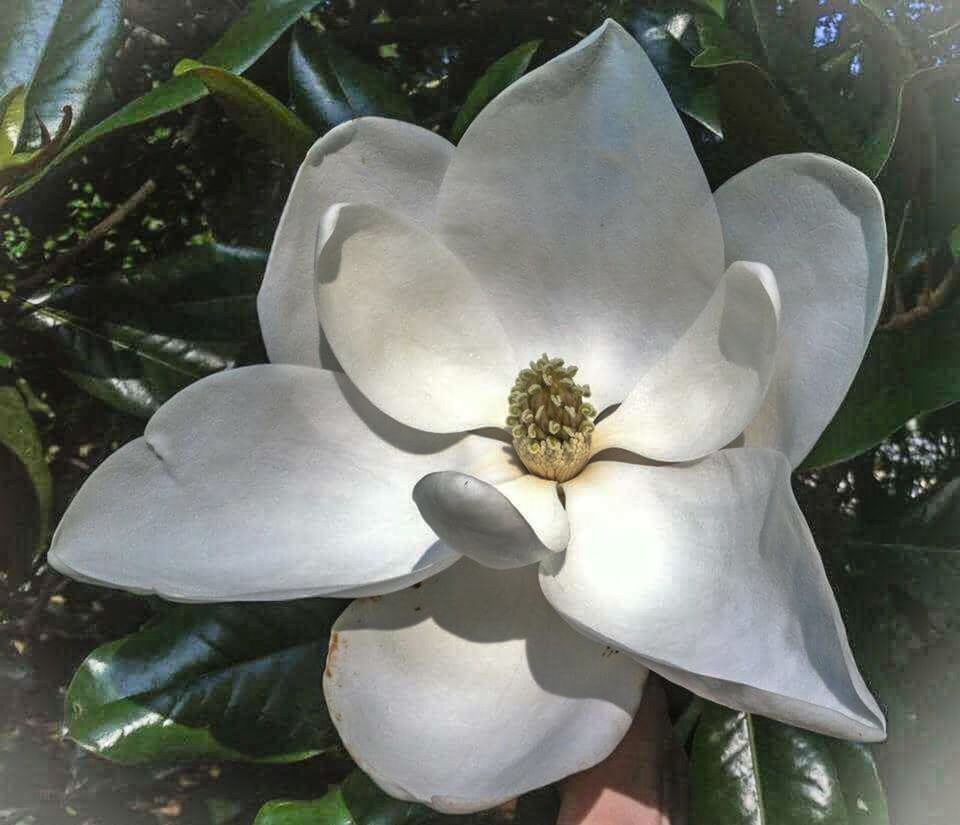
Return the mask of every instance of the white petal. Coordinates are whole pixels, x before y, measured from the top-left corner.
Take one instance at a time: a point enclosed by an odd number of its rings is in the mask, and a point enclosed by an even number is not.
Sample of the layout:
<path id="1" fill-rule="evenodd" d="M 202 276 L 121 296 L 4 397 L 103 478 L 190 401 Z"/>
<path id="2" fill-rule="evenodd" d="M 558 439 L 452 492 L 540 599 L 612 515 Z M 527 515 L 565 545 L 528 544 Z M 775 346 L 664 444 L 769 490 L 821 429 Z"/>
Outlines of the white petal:
<path id="1" fill-rule="evenodd" d="M 424 518 L 445 545 L 487 566 L 497 569 L 506 569 L 538 563 L 566 546 L 569 533 L 566 515 L 558 496 L 556 483 L 528 475 L 498 487 L 463 473 L 448 471 L 428 474 L 414 488 L 413 497 Z"/>
<path id="2" fill-rule="evenodd" d="M 510 86 L 481 112 L 459 144 L 438 195 L 439 230 L 490 294 L 520 358 L 525 362 L 545 352 L 580 366 L 582 379 L 590 383 L 599 407 L 624 399 L 638 378 L 685 331 L 707 303 L 724 269 L 722 234 L 712 195 L 684 128 L 656 72 L 637 41 L 611 20 L 576 46 Z"/>
<path id="3" fill-rule="evenodd" d="M 286 599 L 310 595 L 353 595 L 388 592 L 405 587 L 449 566 L 459 556 L 438 542 L 411 499 L 412 487 L 426 471 L 461 468 L 497 483 L 519 476 L 519 471 L 503 456 L 503 443 L 478 436 L 443 437 L 405 429 L 375 409 L 340 374 L 292 365 L 263 365 L 223 372 L 192 385 L 164 405 L 148 424 L 144 436 L 119 449 L 94 472 L 69 507 L 54 537 L 49 560 L 61 572 L 108 585 L 185 601 Z"/>
<path id="4" fill-rule="evenodd" d="M 535 568 L 499 572 L 465 560 L 419 587 L 373 600 L 359 600 L 351 604 L 334 625 L 324 682 L 327 705 L 344 744 L 358 765 L 392 796 L 427 804 L 443 812 L 460 813 L 482 810 L 592 766 L 607 756 L 626 733 L 640 699 L 647 670 L 625 657 L 581 637 L 558 617 L 539 593 Z"/>
<path id="5" fill-rule="evenodd" d="M 832 592 L 808 528 L 790 489 L 788 460 L 775 450 L 745 448 L 721 451 L 694 465 L 653 467 L 598 461 L 565 486 L 572 536 L 566 553 L 541 565 L 541 585 L 549 601 L 575 626 L 594 638 L 633 654 L 644 665 L 710 700 L 834 736 L 866 741 L 884 739 L 886 722 L 858 672 Z"/>
<path id="6" fill-rule="evenodd" d="M 764 262 L 775 272 L 782 299 L 781 341 L 773 380 L 764 406 L 746 433 L 746 445 L 774 447 L 786 453 L 794 467 L 801 463 L 839 407 L 859 367 L 880 312 L 885 288 L 887 254 L 883 204 L 878 190 L 866 176 L 835 159 L 809 154 L 769 157 L 744 171 L 720 187 L 715 196 L 723 225 L 727 261 L 745 259 Z"/>
<path id="7" fill-rule="evenodd" d="M 764 399 L 774 366 L 777 348 L 780 305 L 775 276 L 765 265 L 739 261 L 730 266 L 709 304 L 693 325 L 660 362 L 653 366 L 639 381 L 622 405 L 597 426 L 592 445 L 594 454 L 608 448 L 623 448 L 658 461 L 675 462 L 697 459 L 732 442 L 752 420 Z"/>
<path id="8" fill-rule="evenodd" d="M 353 382 L 377 406 L 402 423 L 430 432 L 454 432 L 489 426 L 503 426 L 508 412 L 508 395 L 519 368 L 500 323 L 472 276 L 443 244 L 411 222 L 390 211 L 366 204 L 339 204 L 325 214 L 319 237 L 316 268 L 318 313 L 333 352 Z"/>
<path id="9" fill-rule="evenodd" d="M 277 229 L 257 303 L 261 327 L 269 358 L 274 362 L 319 366 L 323 344 L 314 298 L 314 268 L 316 239 L 322 216 L 332 204 L 345 201 L 369 202 L 399 211 L 424 227 L 432 224 L 437 190 L 454 150 L 451 144 L 436 134 L 411 124 L 374 117 L 366 117 L 338 125 L 311 147 L 296 177 Z"/>

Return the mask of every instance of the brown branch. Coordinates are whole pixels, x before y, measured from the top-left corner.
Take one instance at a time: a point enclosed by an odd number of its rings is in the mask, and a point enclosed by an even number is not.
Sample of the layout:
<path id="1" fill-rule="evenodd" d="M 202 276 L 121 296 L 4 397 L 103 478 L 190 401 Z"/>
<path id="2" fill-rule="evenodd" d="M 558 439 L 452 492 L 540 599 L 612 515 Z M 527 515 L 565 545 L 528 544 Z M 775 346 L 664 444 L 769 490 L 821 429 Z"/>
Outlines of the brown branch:
<path id="1" fill-rule="evenodd" d="M 32 290 L 53 279 L 95 244 L 106 236 L 132 213 L 138 209 L 157 188 L 156 182 L 150 178 L 138 190 L 89 231 L 74 247 L 66 251 L 17 284 L 17 291 L 22 292 Z"/>
<path id="2" fill-rule="evenodd" d="M 921 291 L 915 306 L 908 310 L 898 310 L 879 328 L 886 331 L 901 330 L 909 327 L 916 323 L 925 319 L 946 304 L 960 285 L 960 263 L 955 262 L 946 274 L 938 286 L 932 289 L 926 288 Z"/>

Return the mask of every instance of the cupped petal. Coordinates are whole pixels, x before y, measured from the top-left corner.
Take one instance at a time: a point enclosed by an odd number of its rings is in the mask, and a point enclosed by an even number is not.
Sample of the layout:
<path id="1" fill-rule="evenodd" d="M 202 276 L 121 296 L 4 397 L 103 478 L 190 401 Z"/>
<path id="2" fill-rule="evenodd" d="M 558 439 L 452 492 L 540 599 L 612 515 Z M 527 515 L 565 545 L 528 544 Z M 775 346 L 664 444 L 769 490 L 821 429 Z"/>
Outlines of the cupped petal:
<path id="1" fill-rule="evenodd" d="M 585 639 L 560 619 L 538 592 L 536 568 L 497 572 L 464 559 L 442 574 L 414 588 L 374 600 L 358 600 L 351 604 L 334 625 L 323 684 L 328 708 L 343 742 L 358 765 L 388 793 L 399 798 L 423 803 L 443 812 L 464 813 L 486 809 L 596 764 L 610 753 L 628 729 L 639 702 L 647 671 L 628 657 Z"/>
<path id="2" fill-rule="evenodd" d="M 350 378 L 373 403 L 400 422 L 422 430 L 448 433 L 504 424 L 508 411 L 508 396 L 518 369 L 504 330 L 476 281 L 451 251 L 430 234 L 394 212 L 366 204 L 338 204 L 326 212 L 317 240 L 316 303 L 320 321 L 334 354 Z"/>
<path id="3" fill-rule="evenodd" d="M 775 272 L 782 299 L 781 342 L 772 383 L 763 407 L 744 435 L 747 446 L 772 447 L 786 453 L 794 467 L 801 463 L 838 409 L 860 365 L 881 310 L 887 272 L 887 245 L 882 198 L 867 176 L 835 159 L 809 154 L 770 157 L 745 170 L 721 186 L 715 195 L 723 226 L 727 261 L 743 259 L 765 262 Z"/>
<path id="4" fill-rule="evenodd" d="M 461 472 L 446 471 L 431 473 L 420 480 L 414 488 L 413 497 L 424 518 L 445 545 L 487 566 L 497 569 L 506 569 L 538 563 L 564 548 L 570 535 L 566 515 L 559 498 L 556 483 L 527 475 L 498 487 Z"/>
<path id="5" fill-rule="evenodd" d="M 670 351 L 644 375 L 617 410 L 598 424 L 592 440 L 593 454 L 609 448 L 626 449 L 656 461 L 673 462 L 695 460 L 732 442 L 754 418 L 764 399 L 774 367 L 779 334 L 780 303 L 775 276 L 766 265 L 740 261 L 731 265 L 704 311 Z"/>
<path id="6" fill-rule="evenodd" d="M 193 384 L 164 405 L 147 425 L 144 436 L 119 449 L 96 470 L 71 503 L 54 537 L 48 559 L 57 570 L 89 581 L 183 601 L 279 600 L 314 595 L 352 596 L 398 590 L 448 567 L 460 556 L 440 543 L 421 517 L 410 495 L 416 481 L 430 470 L 463 468 L 497 484 L 519 476 L 501 442 L 475 435 L 443 437 L 406 429 L 371 406 L 342 375 L 295 365 L 261 365 L 224 372 Z"/>
<path id="7" fill-rule="evenodd" d="M 570 623 L 589 636 L 631 654 L 650 669 L 713 701 L 830 735 L 862 741 L 878 741 L 885 737 L 885 719 L 857 670 L 835 600 L 814 542 L 790 488 L 788 460 L 780 453 L 769 449 L 741 448 L 718 452 L 694 465 L 647 466 L 598 461 L 564 487 L 572 534 L 567 552 L 541 565 L 541 585 L 548 600 Z"/>
<path id="8" fill-rule="evenodd" d="M 724 269 L 722 234 L 712 194 L 685 130 L 660 79 L 639 44 L 615 22 L 609 21 L 573 48 L 511 85 L 479 114 L 459 143 L 438 195 L 438 230 L 488 291 L 519 355 L 525 362 L 545 352 L 579 365 L 600 407 L 623 400 L 643 372 L 666 352 L 706 305 Z"/>
<path id="9" fill-rule="evenodd" d="M 332 204 L 345 201 L 367 202 L 392 208 L 422 226 L 432 225 L 436 194 L 453 153 L 453 145 L 432 132 L 407 123 L 375 117 L 365 117 L 336 126 L 310 149 L 295 179 L 274 238 L 258 300 L 258 310 L 263 338 L 271 362 L 321 366 L 335 365 L 324 346 L 314 299 L 315 244 L 322 216 Z"/>

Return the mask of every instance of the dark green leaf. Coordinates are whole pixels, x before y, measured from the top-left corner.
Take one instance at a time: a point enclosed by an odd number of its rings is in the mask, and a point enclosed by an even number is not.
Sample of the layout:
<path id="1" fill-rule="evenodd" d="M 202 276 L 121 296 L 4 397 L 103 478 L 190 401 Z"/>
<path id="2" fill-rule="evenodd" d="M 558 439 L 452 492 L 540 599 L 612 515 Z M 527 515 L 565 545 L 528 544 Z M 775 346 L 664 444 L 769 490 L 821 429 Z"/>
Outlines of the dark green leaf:
<path id="1" fill-rule="evenodd" d="M 692 800 L 691 825 L 807 825 L 814 822 L 824 825 L 889 825 L 879 781 L 868 750 L 864 749 L 855 754 L 843 743 L 770 720 L 711 704 L 706 708 L 695 733 L 691 759 Z"/>
<path id="2" fill-rule="evenodd" d="M 680 42 L 688 28 L 693 29 L 687 22 L 689 15 L 681 15 L 650 9 L 635 9 L 628 19 L 629 28 L 654 64 L 676 107 L 718 136 L 722 136 L 720 117 L 720 102 L 714 79 L 711 73 L 694 70 L 692 66 L 693 54 Z"/>
<path id="3" fill-rule="evenodd" d="M 308 24 L 300 24 L 295 28 L 289 55 L 289 72 L 295 110 L 311 127 L 322 133 L 340 123 L 360 116 L 377 115 L 410 121 L 414 119 L 408 98 L 396 84 L 383 72 L 362 62 L 327 37 L 321 36 Z"/>
<path id="4" fill-rule="evenodd" d="M 95 285 L 76 285 L 31 299 L 36 308 L 20 322 L 27 328 L 53 337 L 62 349 L 68 365 L 67 375 L 87 392 L 125 413 L 147 418 L 174 393 L 201 377 L 237 364 L 246 353 L 259 353 L 259 331 L 255 299 L 267 256 L 259 250 L 212 244 L 190 248 L 138 270 L 119 273 Z"/>
<path id="5" fill-rule="evenodd" d="M 255 62 L 282 34 L 298 17 L 316 4 L 319 0 L 252 0 L 247 10 L 200 59 L 202 63 L 240 74 Z M 205 85 L 196 77 L 175 77 L 128 104 L 83 134 L 58 156 L 52 165 L 57 165 L 106 135 L 144 122 L 182 107 L 208 94 Z M 34 184 L 41 176 L 35 176 L 16 189 L 13 194 L 19 194 Z"/>
<path id="6" fill-rule="evenodd" d="M 520 45 L 493 63 L 472 87 L 465 102 L 460 109 L 451 131 L 451 137 L 455 142 L 460 140 L 467 128 L 485 106 L 502 91 L 521 77 L 527 70 L 531 61 L 542 41 L 534 40 Z"/>
<path id="7" fill-rule="evenodd" d="M 165 334 L 151 332 L 131 326 L 109 323 L 93 324 L 68 312 L 36 304 L 22 322 L 24 328 L 49 334 L 59 343 L 71 365 L 65 373 L 83 389 L 122 412 L 141 417 L 150 417 L 163 402 L 194 381 L 237 364 L 241 347 L 232 343 L 188 340 Z"/>
<path id="8" fill-rule="evenodd" d="M 903 330 L 878 332 L 872 340 L 863 363 L 842 406 L 804 463 L 805 467 L 816 467 L 848 459 L 877 444 L 911 418 L 960 400 L 960 361 L 956 358 L 960 349 L 960 307 L 953 305 Z"/>
<path id="9" fill-rule="evenodd" d="M 137 633 L 98 648 L 81 664 L 68 689 L 66 701 L 66 733 L 83 747 L 109 759 L 126 764 L 206 758 L 284 762 L 300 760 L 331 747 L 336 741 L 320 689 L 330 626 L 344 606 L 340 601 L 315 599 L 290 602 L 175 606 Z"/>
<path id="10" fill-rule="evenodd" d="M 701 46 L 701 50 L 692 62 L 693 66 L 699 68 L 717 68 L 738 63 L 745 63 L 759 68 L 762 62 L 750 45 L 736 30 L 716 15 L 706 14 L 698 14 L 695 18 L 696 26 Z"/>
<path id="11" fill-rule="evenodd" d="M 887 163 L 899 125 L 902 86 L 913 70 L 913 57 L 891 28 L 883 23 L 871 12 L 855 7 L 841 13 L 831 13 L 815 0 L 800 0 L 786 5 L 775 0 L 752 0 L 743 8 L 763 50 L 763 63 L 803 127 L 806 139 L 816 149 L 847 161 L 875 178 Z"/>
<path id="12" fill-rule="evenodd" d="M 7 560 L 21 571 L 36 551 L 38 546 L 46 541 L 52 498 L 52 481 L 41 440 L 35 424 L 21 393 L 15 387 L 5 386 L 0 388 L 0 444 L 11 454 L 4 457 L 4 465 L 8 464 L 10 458 L 19 463 L 23 472 L 10 471 L 6 473 L 0 473 L 2 497 L 9 504 L 23 497 L 15 487 L 21 486 L 21 474 L 32 490 L 35 506 L 28 507 L 36 517 L 36 524 L 21 526 L 30 533 L 34 534 L 36 541 L 21 542 L 16 535 L 9 537 L 11 541 L 17 541 L 20 546 L 17 553 L 20 558 Z M 7 513 L 6 518 L 20 520 L 16 513 Z"/>
<path id="13" fill-rule="evenodd" d="M 194 75 L 200 78 L 221 104 L 229 117 L 253 137 L 273 149 L 279 158 L 292 168 L 297 168 L 316 138 L 316 134 L 291 111 L 270 94 L 248 80 L 225 70 L 205 65 L 193 60 L 183 60 L 175 67 L 175 75 L 180 76 Z"/>

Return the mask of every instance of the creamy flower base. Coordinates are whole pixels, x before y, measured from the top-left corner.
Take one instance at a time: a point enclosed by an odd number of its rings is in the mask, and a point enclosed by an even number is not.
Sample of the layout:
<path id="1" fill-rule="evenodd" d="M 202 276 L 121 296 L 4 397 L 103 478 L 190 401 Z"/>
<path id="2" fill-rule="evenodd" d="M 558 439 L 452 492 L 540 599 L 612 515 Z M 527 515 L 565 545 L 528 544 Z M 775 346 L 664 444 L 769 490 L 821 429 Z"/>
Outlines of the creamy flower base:
<path id="1" fill-rule="evenodd" d="M 867 178 L 833 159 L 811 155 L 776 156 L 751 167 L 711 193 L 679 118 L 641 47 L 615 23 L 608 22 L 578 45 L 507 89 L 482 112 L 456 148 L 431 132 L 400 122 L 366 117 L 335 128 L 313 147 L 299 172 L 276 236 L 258 303 L 271 364 L 234 370 L 197 382 L 166 404 L 135 440 L 106 460 L 76 497 L 56 533 L 49 561 L 66 575 L 180 601 L 286 600 L 315 595 L 355 597 L 334 628 L 323 688 L 332 718 L 355 761 L 391 794 L 453 812 L 480 810 L 599 762 L 619 743 L 638 705 L 648 668 L 711 700 L 837 736 L 868 742 L 884 738 L 885 719 L 858 673 L 817 552 L 788 480 L 837 409 L 865 352 L 885 290 L 886 246 L 882 202 Z M 513 389 L 519 371 L 545 352 L 579 366 L 598 417 L 581 441 L 590 463 L 544 479 L 525 470 L 504 427 L 543 419 L 542 436 L 563 434 Z"/>

